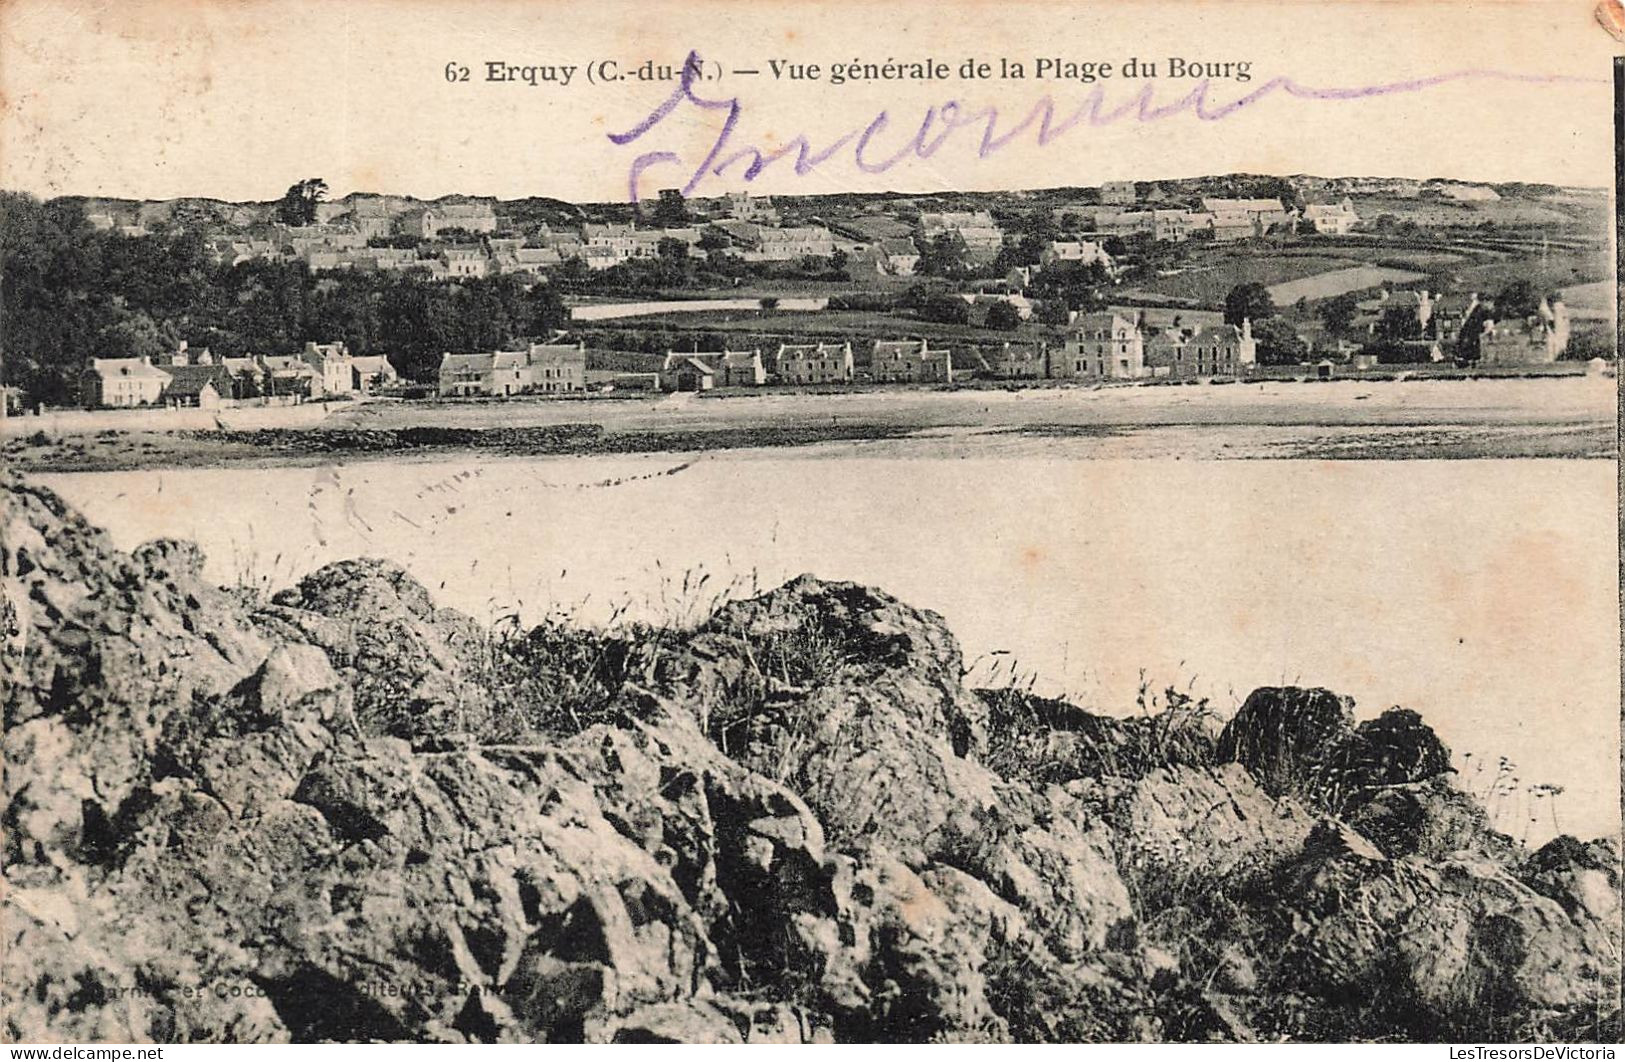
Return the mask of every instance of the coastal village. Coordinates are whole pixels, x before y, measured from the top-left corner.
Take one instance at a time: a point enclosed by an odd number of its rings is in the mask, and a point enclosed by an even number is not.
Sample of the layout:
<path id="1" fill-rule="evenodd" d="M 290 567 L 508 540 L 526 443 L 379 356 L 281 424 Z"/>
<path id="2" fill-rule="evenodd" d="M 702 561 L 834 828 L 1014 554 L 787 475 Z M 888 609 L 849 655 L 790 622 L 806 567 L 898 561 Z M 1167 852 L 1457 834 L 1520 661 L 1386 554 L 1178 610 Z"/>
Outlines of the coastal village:
<path id="1" fill-rule="evenodd" d="M 496 283 L 556 299 L 565 314 L 540 333 L 509 334 L 489 346 L 405 359 L 373 338 L 340 330 L 305 336 L 293 349 L 212 351 L 197 335 L 145 350 L 85 349 L 76 392 L 83 408 L 273 406 L 374 396 L 451 399 L 862 386 L 1074 383 L 1090 385 L 1335 377 L 1467 368 L 1475 372 L 1544 371 L 1563 362 L 1611 362 L 1613 321 L 1592 296 L 1599 281 L 1576 264 L 1567 284 L 1543 283 L 1563 262 L 1583 262 L 1596 240 L 1577 219 L 1607 201 L 1584 190 L 1510 188 L 1445 181 L 1296 177 L 1105 183 L 1095 188 L 946 197 L 806 197 L 790 200 L 741 193 L 689 201 L 670 191 L 639 207 L 459 199 L 425 202 L 398 196 L 355 194 L 329 200 L 318 181 L 300 182 L 278 203 L 84 201 L 84 221 L 95 231 L 131 241 L 192 232 L 221 271 L 267 264 L 296 269 L 319 291 L 343 278 L 390 275 L 453 288 Z M 37 397 L 11 387 L 6 405 L 27 409 Z M 1568 292 L 1585 292 L 1587 305 L 1570 307 Z"/>

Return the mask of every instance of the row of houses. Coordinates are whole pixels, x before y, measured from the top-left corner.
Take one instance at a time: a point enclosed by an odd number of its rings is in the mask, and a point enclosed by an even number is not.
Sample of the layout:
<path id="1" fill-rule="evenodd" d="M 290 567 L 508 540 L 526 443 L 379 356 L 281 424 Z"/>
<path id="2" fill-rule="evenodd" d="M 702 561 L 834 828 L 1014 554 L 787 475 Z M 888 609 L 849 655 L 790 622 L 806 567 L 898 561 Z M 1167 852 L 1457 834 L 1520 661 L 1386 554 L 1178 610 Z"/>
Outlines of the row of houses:
<path id="1" fill-rule="evenodd" d="M 345 211 L 320 211 L 317 222 L 303 227 L 274 227 L 267 236 L 219 236 L 212 245 L 216 259 L 232 263 L 258 258 L 302 260 L 314 271 L 338 270 L 421 271 L 438 280 L 522 273 L 535 277 L 572 259 L 595 271 L 658 255 L 673 240 L 691 257 L 705 257 L 708 247 L 719 247 L 748 262 L 788 262 L 842 252 L 869 261 L 880 275 L 912 276 L 924 247 L 948 237 L 974 265 L 991 263 L 1005 245 L 1005 234 L 988 211 L 922 212 L 913 227 L 891 218 L 864 219 L 843 224 L 780 225 L 776 210 L 749 197 L 729 203 L 728 214 L 701 225 L 662 227 L 586 222 L 575 228 L 537 227 L 524 238 L 495 236 L 499 220 L 488 203 L 471 203 L 402 209 L 383 197 L 357 200 Z M 1102 259 L 1101 238 L 1144 236 L 1158 241 L 1182 242 L 1202 231 L 1221 241 L 1248 238 L 1297 226 L 1299 214 L 1278 200 L 1206 198 L 1198 210 L 1178 207 L 1159 210 L 1107 205 L 1089 215 L 1091 241 L 1074 237 L 1055 241 L 1046 251 L 1051 260 L 1088 262 Z M 1323 232 L 1348 233 L 1360 220 L 1346 197 L 1341 203 L 1311 205 L 1302 216 Z M 426 242 L 422 247 L 371 246 L 378 237 L 405 235 Z M 427 246 L 452 231 L 469 238 Z"/>
<path id="2" fill-rule="evenodd" d="M 1552 363 L 1567 350 L 1572 328 L 1568 309 L 1560 297 L 1542 297 L 1528 316 L 1496 318 L 1492 303 L 1480 299 L 1479 293 L 1434 293 L 1425 288 L 1413 290 L 1380 290 L 1376 295 L 1358 302 L 1351 328 L 1375 336 L 1388 320 L 1411 320 L 1413 337 L 1401 341 L 1428 349 L 1432 360 L 1443 360 L 1455 349 L 1469 328 L 1478 327 L 1479 364 L 1487 366 L 1513 366 Z"/>
<path id="3" fill-rule="evenodd" d="M 957 364 L 952 350 L 932 346 L 927 339 L 873 340 L 866 362 L 859 366 L 850 342 L 798 344 L 783 344 L 765 359 L 760 349 L 710 352 L 668 352 L 658 374 L 661 389 L 676 392 L 702 392 L 716 389 L 763 386 L 771 382 L 792 385 L 840 384 L 861 380 L 884 383 L 951 383 L 961 381 L 986 370 L 986 365 L 977 355 L 961 355 Z"/>
<path id="4" fill-rule="evenodd" d="M 522 394 L 565 394 L 583 392 L 586 388 L 586 352 L 584 344 L 550 343 L 532 343 L 522 350 L 462 354 L 444 353 L 438 375 L 438 393 L 443 397 L 503 397 Z"/>
<path id="5" fill-rule="evenodd" d="M 81 402 L 87 408 L 128 408 L 162 406 L 213 408 L 277 400 L 292 401 L 374 393 L 398 383 L 398 374 L 386 356 L 352 356 L 342 343 L 328 344 L 307 343 L 298 354 L 216 357 L 206 349 L 194 352 L 183 342 L 177 351 L 155 360 L 151 357 L 92 358 L 79 378 Z"/>
<path id="6" fill-rule="evenodd" d="M 669 391 L 697 391 L 768 384 L 813 385 L 860 381 L 879 383 L 954 383 L 980 376 L 1002 379 L 1047 379 L 1085 381 L 1241 376 L 1253 370 L 1258 351 L 1249 320 L 1238 326 L 1218 324 L 1189 329 L 1174 326 L 1148 333 L 1141 322 L 1117 313 L 1102 312 L 1075 317 L 1062 344 L 1007 342 L 990 351 L 955 352 L 922 339 L 873 341 L 867 362 L 857 363 L 850 343 L 783 345 L 766 360 L 759 350 L 703 353 L 669 352 L 659 374 L 662 388 Z"/>
<path id="7" fill-rule="evenodd" d="M 1237 325 L 1217 323 L 1193 328 L 1182 327 L 1176 322 L 1162 329 L 1148 330 L 1143 321 L 1110 310 L 1076 316 L 1069 327 L 1064 347 L 1049 358 L 1046 377 L 1056 379 L 1130 380 L 1148 378 L 1242 377 L 1257 365 L 1257 344 L 1248 319 Z"/>
<path id="8" fill-rule="evenodd" d="M 1277 199 L 1202 198 L 1199 209 L 1183 207 L 1123 209 L 1120 199 L 1103 199 L 1103 207 L 1086 214 L 1092 234 L 1124 238 L 1142 236 L 1160 242 L 1183 242 L 1202 232 L 1221 242 L 1259 237 L 1272 232 L 1295 230 L 1301 221 L 1311 222 L 1317 233 L 1342 235 L 1354 230 L 1361 220 L 1350 199 L 1327 203 L 1311 203 L 1301 213 Z M 1059 213 L 1074 212 L 1064 208 Z"/>

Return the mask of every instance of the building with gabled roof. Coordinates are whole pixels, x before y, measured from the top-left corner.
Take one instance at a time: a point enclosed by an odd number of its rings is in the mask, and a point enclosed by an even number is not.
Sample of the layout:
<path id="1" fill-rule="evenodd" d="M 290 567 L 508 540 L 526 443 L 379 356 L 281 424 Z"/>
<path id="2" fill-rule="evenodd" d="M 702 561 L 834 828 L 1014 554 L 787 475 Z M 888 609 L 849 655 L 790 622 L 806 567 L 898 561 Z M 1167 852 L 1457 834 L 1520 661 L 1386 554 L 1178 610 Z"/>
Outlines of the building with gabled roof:
<path id="1" fill-rule="evenodd" d="M 365 394 L 375 394 L 385 388 L 395 385 L 399 379 L 398 373 L 388 358 L 384 356 L 373 355 L 371 356 L 355 356 L 350 359 L 351 382 L 353 390 Z"/>
<path id="2" fill-rule="evenodd" d="M 1213 216 L 1212 229 L 1215 239 L 1221 241 L 1262 236 L 1274 228 L 1295 227 L 1298 216 L 1296 211 L 1288 209 L 1279 199 L 1258 198 L 1240 199 L 1218 198 L 1203 198 L 1202 211 Z"/>
<path id="3" fill-rule="evenodd" d="M 991 356 L 983 355 L 990 376 L 998 379 L 1013 380 L 1045 379 L 1049 374 L 1049 353 L 1046 343 L 1005 342 Z"/>
<path id="4" fill-rule="evenodd" d="M 353 386 L 352 360 L 347 347 L 342 341 L 324 344 L 306 341 L 299 356 L 319 375 L 319 383 L 311 389 L 316 394 L 334 394 L 349 393 Z"/>
<path id="5" fill-rule="evenodd" d="M 171 378 L 162 395 L 164 403 L 174 406 L 210 409 L 219 408 L 223 400 L 231 400 L 237 397 L 233 377 L 224 365 L 211 363 L 171 365 L 164 370 Z"/>
<path id="6" fill-rule="evenodd" d="M 80 390 L 82 403 L 89 408 L 127 408 L 158 404 L 171 378 L 166 371 L 153 365 L 149 357 L 93 358 L 82 373 Z"/>
<path id="7" fill-rule="evenodd" d="M 1565 304 L 1561 300 L 1551 301 L 1541 298 L 1535 313 L 1520 319 L 1510 318 L 1502 320 L 1486 319 L 1479 341 L 1479 364 L 1486 366 L 1508 366 L 1546 364 L 1556 361 L 1566 350 L 1570 336 L 1570 324 Z"/>
<path id="8" fill-rule="evenodd" d="M 1144 375 L 1144 337 L 1137 321 L 1110 311 L 1078 314 L 1068 325 L 1066 341 L 1061 351 L 1051 356 L 1051 378 L 1070 379 L 1133 379 Z"/>
<path id="9" fill-rule="evenodd" d="M 1184 346 L 1182 361 L 1177 363 L 1171 372 L 1172 376 L 1239 376 L 1251 371 L 1256 364 L 1256 341 L 1252 335 L 1250 319 L 1244 319 L 1241 326 L 1226 324 L 1211 324 L 1198 329 Z"/>
<path id="10" fill-rule="evenodd" d="M 850 382 L 854 377 L 854 358 L 850 342 L 837 343 L 781 344 L 774 359 L 774 375 L 779 382 L 790 384 L 826 384 Z"/>
<path id="11" fill-rule="evenodd" d="M 878 340 L 874 342 L 868 371 L 872 379 L 878 382 L 932 383 L 953 383 L 957 378 L 953 354 L 949 349 L 931 347 L 927 339 L 913 340 Z"/>
<path id="12" fill-rule="evenodd" d="M 669 353 L 658 375 L 661 390 L 679 392 L 699 392 L 712 390 L 716 384 L 716 372 L 711 364 L 696 356 Z"/>
<path id="13" fill-rule="evenodd" d="M 499 351 L 487 353 L 461 354 L 444 353 L 439 370 L 438 392 L 442 397 L 509 396 L 526 391 L 528 372 L 525 352 Z"/>
<path id="14" fill-rule="evenodd" d="M 761 386 L 767 382 L 767 374 L 759 349 L 747 351 L 695 352 L 680 352 L 668 351 L 661 371 L 663 388 L 667 390 L 679 390 L 694 389 L 671 386 L 671 371 L 681 367 L 685 362 L 692 361 L 705 365 L 711 371 L 711 386 L 724 387 L 738 387 Z"/>
<path id="15" fill-rule="evenodd" d="M 585 390 L 587 357 L 584 342 L 571 343 L 530 343 L 525 353 L 530 389 L 537 392 L 551 394 L 580 392 Z"/>
<path id="16" fill-rule="evenodd" d="M 1331 234 L 1347 234 L 1359 223 L 1360 219 L 1349 198 L 1345 197 L 1337 204 L 1307 204 L 1304 211 L 1304 220 L 1313 223 L 1316 233 Z"/>

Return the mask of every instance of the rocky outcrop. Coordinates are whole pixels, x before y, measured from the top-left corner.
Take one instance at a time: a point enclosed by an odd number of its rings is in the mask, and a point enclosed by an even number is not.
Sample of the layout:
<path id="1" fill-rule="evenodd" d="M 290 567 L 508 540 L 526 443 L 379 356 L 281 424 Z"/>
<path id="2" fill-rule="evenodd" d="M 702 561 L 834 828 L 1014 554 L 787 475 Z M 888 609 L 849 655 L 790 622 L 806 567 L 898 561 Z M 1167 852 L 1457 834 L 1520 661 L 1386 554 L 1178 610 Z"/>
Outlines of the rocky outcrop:
<path id="1" fill-rule="evenodd" d="M 940 619 L 866 587 L 807 579 L 723 608 L 695 630 L 494 632 L 442 608 L 400 567 L 367 559 L 328 566 L 266 602 L 207 586 L 195 548 L 165 541 L 123 555 L 47 491 L 10 479 L 0 491 L 0 584 L 5 590 L 5 901 L 0 948 L 4 1032 L 10 1039 L 157 1041 L 379 1040 L 673 1042 L 1489 1037 L 1533 1030 L 1584 1038 L 1617 1034 L 1618 848 L 1561 838 L 1533 854 L 1492 832 L 1473 800 L 1449 784 L 1448 754 L 1414 714 L 1395 712 L 1356 726 L 1348 702 L 1324 691 L 1260 690 L 1222 733 L 1203 706 L 1172 698 L 1159 710 L 1121 721 L 1012 693 L 965 690 L 958 647 Z"/>

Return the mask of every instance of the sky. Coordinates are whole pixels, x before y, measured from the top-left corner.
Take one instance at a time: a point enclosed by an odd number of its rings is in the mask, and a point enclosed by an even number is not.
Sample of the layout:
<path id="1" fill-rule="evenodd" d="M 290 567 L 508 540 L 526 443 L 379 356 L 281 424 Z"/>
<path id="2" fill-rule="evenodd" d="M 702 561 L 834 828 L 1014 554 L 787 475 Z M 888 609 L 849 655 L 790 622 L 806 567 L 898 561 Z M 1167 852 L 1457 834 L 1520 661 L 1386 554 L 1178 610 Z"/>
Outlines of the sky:
<path id="1" fill-rule="evenodd" d="M 431 197 L 450 193 L 604 201 L 631 197 L 635 163 L 651 154 L 637 193 L 688 185 L 693 194 L 1026 188 L 1236 172 L 1394 175 L 1605 186 L 1612 178 L 1610 59 L 1619 46 L 1592 21 L 1589 0 L 1511 3 L 1162 3 L 1149 0 L 1079 3 L 896 0 L 883 7 L 844 0 L 805 3 L 401 0 L 14 0 L 0 7 L 0 187 L 34 193 L 271 200 L 300 177 L 323 176 L 334 195 L 363 190 Z M 748 153 L 717 176 L 702 165 L 721 132 L 729 100 L 739 109 L 720 161 L 743 148 L 833 150 L 799 174 L 792 154 L 747 180 Z M 639 137 L 616 144 L 683 86 L 637 76 L 644 61 L 676 71 L 692 49 L 708 73 L 676 105 Z M 1047 98 L 1057 122 L 1086 115 L 1041 147 L 1035 123 L 992 151 L 980 150 L 991 107 L 996 136 L 1007 134 Z M 832 81 L 834 65 L 945 64 L 948 78 Z M 1172 60 L 1215 67 L 1199 117 L 1189 98 L 1202 79 L 1172 75 Z M 1108 64 L 1112 74 L 1088 84 L 1070 64 Z M 1097 124 L 1086 116 L 1097 92 L 1100 115 L 1128 106 L 1119 120 Z M 789 81 L 787 64 L 818 65 L 818 79 Z M 1125 76 L 1128 59 L 1156 64 L 1156 78 Z M 1140 93 L 1150 111 L 1186 101 L 1158 119 L 1140 120 Z M 999 78 L 1000 60 L 1021 64 L 1026 78 Z M 491 80 L 489 64 L 520 68 L 508 80 Z M 1226 106 L 1253 93 L 1259 97 L 1225 115 Z"/>

